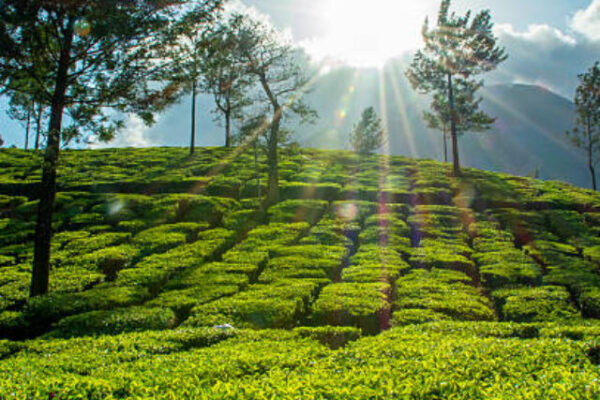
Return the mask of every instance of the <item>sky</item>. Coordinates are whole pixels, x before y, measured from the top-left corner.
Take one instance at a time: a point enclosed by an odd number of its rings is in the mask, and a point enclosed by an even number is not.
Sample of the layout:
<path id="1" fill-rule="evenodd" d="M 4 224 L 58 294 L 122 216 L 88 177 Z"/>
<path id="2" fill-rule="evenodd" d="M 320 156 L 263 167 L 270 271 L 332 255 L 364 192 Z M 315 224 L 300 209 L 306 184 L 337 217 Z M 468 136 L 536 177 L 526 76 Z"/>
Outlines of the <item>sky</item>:
<path id="1" fill-rule="evenodd" d="M 426 15 L 434 21 L 440 0 L 230 0 L 235 8 L 259 15 L 287 34 L 299 46 L 303 47 L 315 62 L 334 68 L 348 65 L 360 70 L 379 68 L 393 58 L 408 58 L 421 45 L 420 30 Z M 577 84 L 577 74 L 584 72 L 600 55 L 600 0 L 453 0 L 451 9 L 461 14 L 468 10 L 475 12 L 489 8 L 495 26 L 494 31 L 509 54 L 509 59 L 496 70 L 485 77 L 487 83 L 524 83 L 538 85 L 571 99 Z M 184 98 L 181 103 L 160 116 L 155 126 L 147 128 L 136 117 L 129 118 L 126 131 L 109 145 L 120 146 L 184 145 L 188 142 L 188 130 L 182 129 L 181 121 L 189 114 L 189 100 Z M 200 99 L 199 123 L 199 145 L 221 145 L 220 127 L 212 119 L 210 98 Z M 8 145 L 23 146 L 23 127 L 6 117 L 6 99 L 0 99 L 0 134 Z"/>

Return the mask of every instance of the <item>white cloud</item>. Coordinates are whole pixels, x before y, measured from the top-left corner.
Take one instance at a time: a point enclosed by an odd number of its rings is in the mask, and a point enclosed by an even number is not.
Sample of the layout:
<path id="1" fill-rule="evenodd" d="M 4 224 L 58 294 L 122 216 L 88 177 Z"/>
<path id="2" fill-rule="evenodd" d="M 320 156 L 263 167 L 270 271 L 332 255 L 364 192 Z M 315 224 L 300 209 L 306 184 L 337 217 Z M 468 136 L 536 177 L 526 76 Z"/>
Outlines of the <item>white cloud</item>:
<path id="1" fill-rule="evenodd" d="M 530 43 L 531 45 L 540 46 L 544 49 L 547 50 L 564 46 L 574 46 L 577 44 L 577 40 L 571 36 L 554 27 L 545 24 L 541 25 L 537 24 L 530 25 L 526 31 L 520 32 L 516 31 L 511 24 L 499 24 L 495 26 L 495 32 L 501 41 L 505 39 L 512 40 L 517 40 Z"/>
<path id="2" fill-rule="evenodd" d="M 150 130 L 138 116 L 134 115 L 129 115 L 127 119 L 124 127 L 111 142 L 105 143 L 95 143 L 89 146 L 91 148 L 128 147 L 148 147 L 155 144 L 147 137 L 147 134 Z"/>
<path id="3" fill-rule="evenodd" d="M 591 40 L 600 41 L 600 0 L 593 0 L 589 7 L 578 11 L 574 16 L 571 22 L 571 28 Z"/>
<path id="4" fill-rule="evenodd" d="M 539 85 L 561 94 L 568 98 L 572 98 L 574 90 L 578 83 L 577 75 L 586 70 L 595 60 L 600 51 L 600 42 L 589 41 L 574 33 L 566 32 L 548 25 L 531 25 L 522 31 L 516 30 L 512 24 L 498 24 L 495 28 L 500 44 L 504 46 L 510 58 L 496 70 L 489 75 L 491 83 L 503 83 L 516 82 Z"/>

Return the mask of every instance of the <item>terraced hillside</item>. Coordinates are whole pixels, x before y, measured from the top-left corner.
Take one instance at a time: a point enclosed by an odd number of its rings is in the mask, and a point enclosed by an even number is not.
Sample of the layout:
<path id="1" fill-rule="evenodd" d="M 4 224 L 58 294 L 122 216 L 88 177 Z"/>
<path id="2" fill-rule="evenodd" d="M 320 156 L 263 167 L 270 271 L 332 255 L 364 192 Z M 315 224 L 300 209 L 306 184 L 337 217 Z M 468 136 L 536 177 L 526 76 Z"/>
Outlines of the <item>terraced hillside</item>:
<path id="1" fill-rule="evenodd" d="M 351 153 L 313 150 L 285 150 L 280 161 L 282 201 L 260 214 L 256 184 L 266 182 L 266 160 L 259 160 L 259 175 L 255 173 L 253 155 L 239 150 L 203 149 L 190 158 L 185 149 L 162 148 L 137 150 L 65 151 L 60 169 L 60 188 L 55 216 L 49 295 L 28 300 L 40 157 L 30 152 L 7 150 L 0 151 L 0 359 L 0 399 L 146 398 L 253 399 L 441 399 L 600 399 L 600 196 L 572 186 L 467 169 L 460 179 L 450 177 L 447 165 L 429 161 L 374 156 L 360 159 Z"/>

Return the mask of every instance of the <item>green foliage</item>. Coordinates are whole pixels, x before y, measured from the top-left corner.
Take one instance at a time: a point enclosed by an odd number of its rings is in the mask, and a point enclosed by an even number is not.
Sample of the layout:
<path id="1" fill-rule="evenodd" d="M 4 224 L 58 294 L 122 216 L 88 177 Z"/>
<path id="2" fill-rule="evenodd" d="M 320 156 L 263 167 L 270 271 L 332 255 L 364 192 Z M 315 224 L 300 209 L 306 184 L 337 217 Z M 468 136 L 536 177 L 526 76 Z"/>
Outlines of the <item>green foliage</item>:
<path id="1" fill-rule="evenodd" d="M 474 80 L 475 76 L 492 70 L 507 58 L 504 48 L 497 46 L 497 40 L 494 33 L 489 10 L 481 11 L 472 18 L 470 10 L 462 17 L 450 12 L 451 0 L 442 0 L 436 26 L 431 29 L 427 18 L 422 31 L 424 48 L 416 53 L 406 75 L 414 89 L 424 93 L 433 93 L 432 113 L 426 113 L 425 118 L 430 126 L 449 130 L 453 139 L 454 173 L 458 176 L 459 168 L 458 151 L 456 139 L 458 134 L 468 131 L 479 131 L 487 129 L 494 120 L 479 110 L 480 99 L 475 97 L 476 91 L 483 86 L 483 81 Z"/>
<path id="2" fill-rule="evenodd" d="M 579 298 L 579 303 L 581 308 L 582 314 L 584 318 L 593 318 L 600 319 L 600 288 L 596 287 L 594 288 L 590 288 L 583 292 Z"/>
<path id="3" fill-rule="evenodd" d="M 175 314 L 168 309 L 158 308 L 129 307 L 129 308 L 116 309 L 108 311 L 94 311 L 64 318 L 57 323 L 52 331 L 44 337 L 49 338 L 66 338 L 92 335 L 117 334 L 125 332 L 129 332 L 167 329 L 173 327 L 176 321 Z"/>
<path id="4" fill-rule="evenodd" d="M 388 299 L 391 288 L 388 283 L 339 283 L 326 286 L 313 306 L 312 320 L 315 324 L 322 325 L 345 326 L 355 326 L 362 329 L 364 333 L 372 334 L 387 326 L 389 322 L 390 305 Z"/>
<path id="5" fill-rule="evenodd" d="M 571 304 L 569 294 L 564 287 L 554 286 L 544 286 L 536 288 L 526 288 L 504 289 L 492 292 L 492 296 L 499 305 L 503 319 L 507 321 L 524 322 L 551 321 L 577 318 L 577 312 Z"/>
<path id="6" fill-rule="evenodd" d="M 261 284 L 253 285 L 247 290 L 234 296 L 218 300 L 196 307 L 192 311 L 192 316 L 183 324 L 187 326 L 213 326 L 229 323 L 238 328 L 248 327 L 256 329 L 273 328 L 290 328 L 297 324 L 298 319 L 302 317 L 318 288 L 319 284 L 306 279 L 294 280 L 280 281 L 274 284 L 265 285 Z"/>
<path id="7" fill-rule="evenodd" d="M 431 311 L 435 313 L 416 313 L 428 318 L 434 315 L 437 320 L 439 314 L 443 314 L 454 320 L 477 321 L 490 321 L 495 319 L 488 300 L 484 297 L 473 287 L 463 283 L 470 280 L 467 276 L 459 272 L 432 269 L 432 271 L 416 270 L 401 278 L 396 282 L 397 288 L 396 294 L 397 298 L 394 304 L 395 308 L 402 310 L 418 309 Z M 401 325 L 404 317 L 400 313 L 397 323 Z"/>
<path id="8" fill-rule="evenodd" d="M 576 126 L 572 132 L 568 132 L 567 135 L 571 140 L 574 146 L 585 150 L 587 157 L 587 162 L 590 169 L 593 189 L 596 190 L 597 186 L 595 171 L 598 162 L 600 139 L 600 97 L 599 93 L 600 83 L 600 61 L 598 61 L 585 73 L 578 75 L 580 83 L 576 90 L 574 102 L 576 109 Z"/>
<path id="9" fill-rule="evenodd" d="M 310 224 L 315 224 L 320 219 L 328 205 L 326 201 L 318 200 L 287 200 L 277 204 L 269 209 L 269 222 L 277 223 L 306 222 Z"/>
<path id="10" fill-rule="evenodd" d="M 148 292 L 142 288 L 134 287 L 118 287 L 107 285 L 100 285 L 89 290 L 79 293 L 51 293 L 45 296 L 36 297 L 29 300 L 25 310 L 27 317 L 32 321 L 54 321 L 66 316 L 97 310 L 107 310 L 119 307 L 125 307 L 141 303 L 149 297 Z"/>
<path id="11" fill-rule="evenodd" d="M 362 112 L 360 121 L 356 124 L 354 126 L 350 135 L 350 143 L 352 148 L 357 154 L 362 155 L 370 154 L 380 149 L 383 144 L 383 129 L 381 119 L 377 116 L 373 107 L 369 107 Z"/>
<path id="12" fill-rule="evenodd" d="M 341 327 L 324 326 L 320 327 L 303 327 L 295 328 L 293 332 L 301 338 L 308 338 L 316 340 L 322 344 L 327 346 L 333 350 L 343 347 L 349 343 L 358 340 L 361 336 L 361 332 L 359 329 L 351 327 Z"/>
<path id="13" fill-rule="evenodd" d="M 189 194 L 150 194 L 164 188 L 155 182 L 171 180 L 175 192 L 182 176 L 214 173 L 243 182 L 254 179 L 247 167 L 253 155 L 242 149 L 236 157 L 228 150 L 199 148 L 191 158 L 181 149 L 125 149 L 65 152 L 66 182 L 90 178 L 116 183 L 124 179 L 145 180 L 137 186 L 121 186 L 121 190 L 142 190 L 149 195 L 66 192 L 60 195 L 55 230 L 49 295 L 30 300 L 33 225 L 26 199 L 8 200 L 6 211 L 0 207 L 0 336 L 20 341 L 0 341 L 0 398 L 47 398 L 51 397 L 150 398 L 403 398 L 495 398 L 594 398 L 593 379 L 600 379 L 592 361 L 600 332 L 598 299 L 597 224 L 593 194 L 568 186 L 470 170 L 460 180 L 448 176 L 448 167 L 431 161 L 414 161 L 399 157 L 357 157 L 349 153 L 313 150 L 282 151 L 280 161 L 290 182 L 359 185 L 378 201 L 332 200 L 311 196 L 275 204 L 265 212 L 276 224 L 258 220 L 259 198 L 241 200 Z M 26 180 L 39 164 L 32 154 L 9 150 L 0 153 L 1 178 Z M 417 192 L 432 189 L 458 195 L 439 204 L 422 204 Z M 383 197 L 382 188 L 408 191 L 412 201 L 396 203 Z M 497 198 L 472 194 L 461 186 L 476 180 L 476 190 L 501 190 Z M 544 365 L 534 380 L 531 365 Z M 171 233 L 176 240 L 159 250 Z M 496 319 L 528 322 L 489 323 Z M 360 333 L 380 335 L 360 339 Z"/>

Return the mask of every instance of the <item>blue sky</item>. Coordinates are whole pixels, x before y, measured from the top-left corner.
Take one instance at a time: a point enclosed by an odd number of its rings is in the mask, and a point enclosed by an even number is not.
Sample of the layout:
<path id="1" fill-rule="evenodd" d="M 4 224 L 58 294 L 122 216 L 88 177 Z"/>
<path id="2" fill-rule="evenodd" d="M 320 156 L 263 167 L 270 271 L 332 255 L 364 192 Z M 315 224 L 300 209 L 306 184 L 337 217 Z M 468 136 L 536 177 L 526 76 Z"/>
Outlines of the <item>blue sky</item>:
<path id="1" fill-rule="evenodd" d="M 318 62 L 346 63 L 359 68 L 374 68 L 389 58 L 405 56 L 419 47 L 419 30 L 426 14 L 434 18 L 440 1 L 433 0 L 311 0 L 231 0 L 240 8 L 262 15 L 278 28 L 285 31 Z M 600 0 L 453 0 L 453 9 L 461 13 L 468 9 L 474 10 L 490 9 L 496 33 L 510 55 L 509 60 L 485 79 L 490 83 L 509 83 L 514 82 L 536 84 L 570 98 L 577 83 L 577 74 L 586 70 L 600 55 Z M 127 132 L 112 144 L 117 146 L 186 145 L 188 132 L 171 129 L 188 111 L 188 102 L 185 98 L 180 105 L 176 106 L 160 117 L 157 125 L 148 129 L 134 119 L 130 119 Z M 208 98 L 201 102 L 199 119 L 200 145 L 220 145 L 221 137 L 212 133 L 220 131 L 213 121 Z M 23 146 L 23 128 L 5 115 L 6 101 L 0 98 L 0 134 L 8 145 Z"/>

